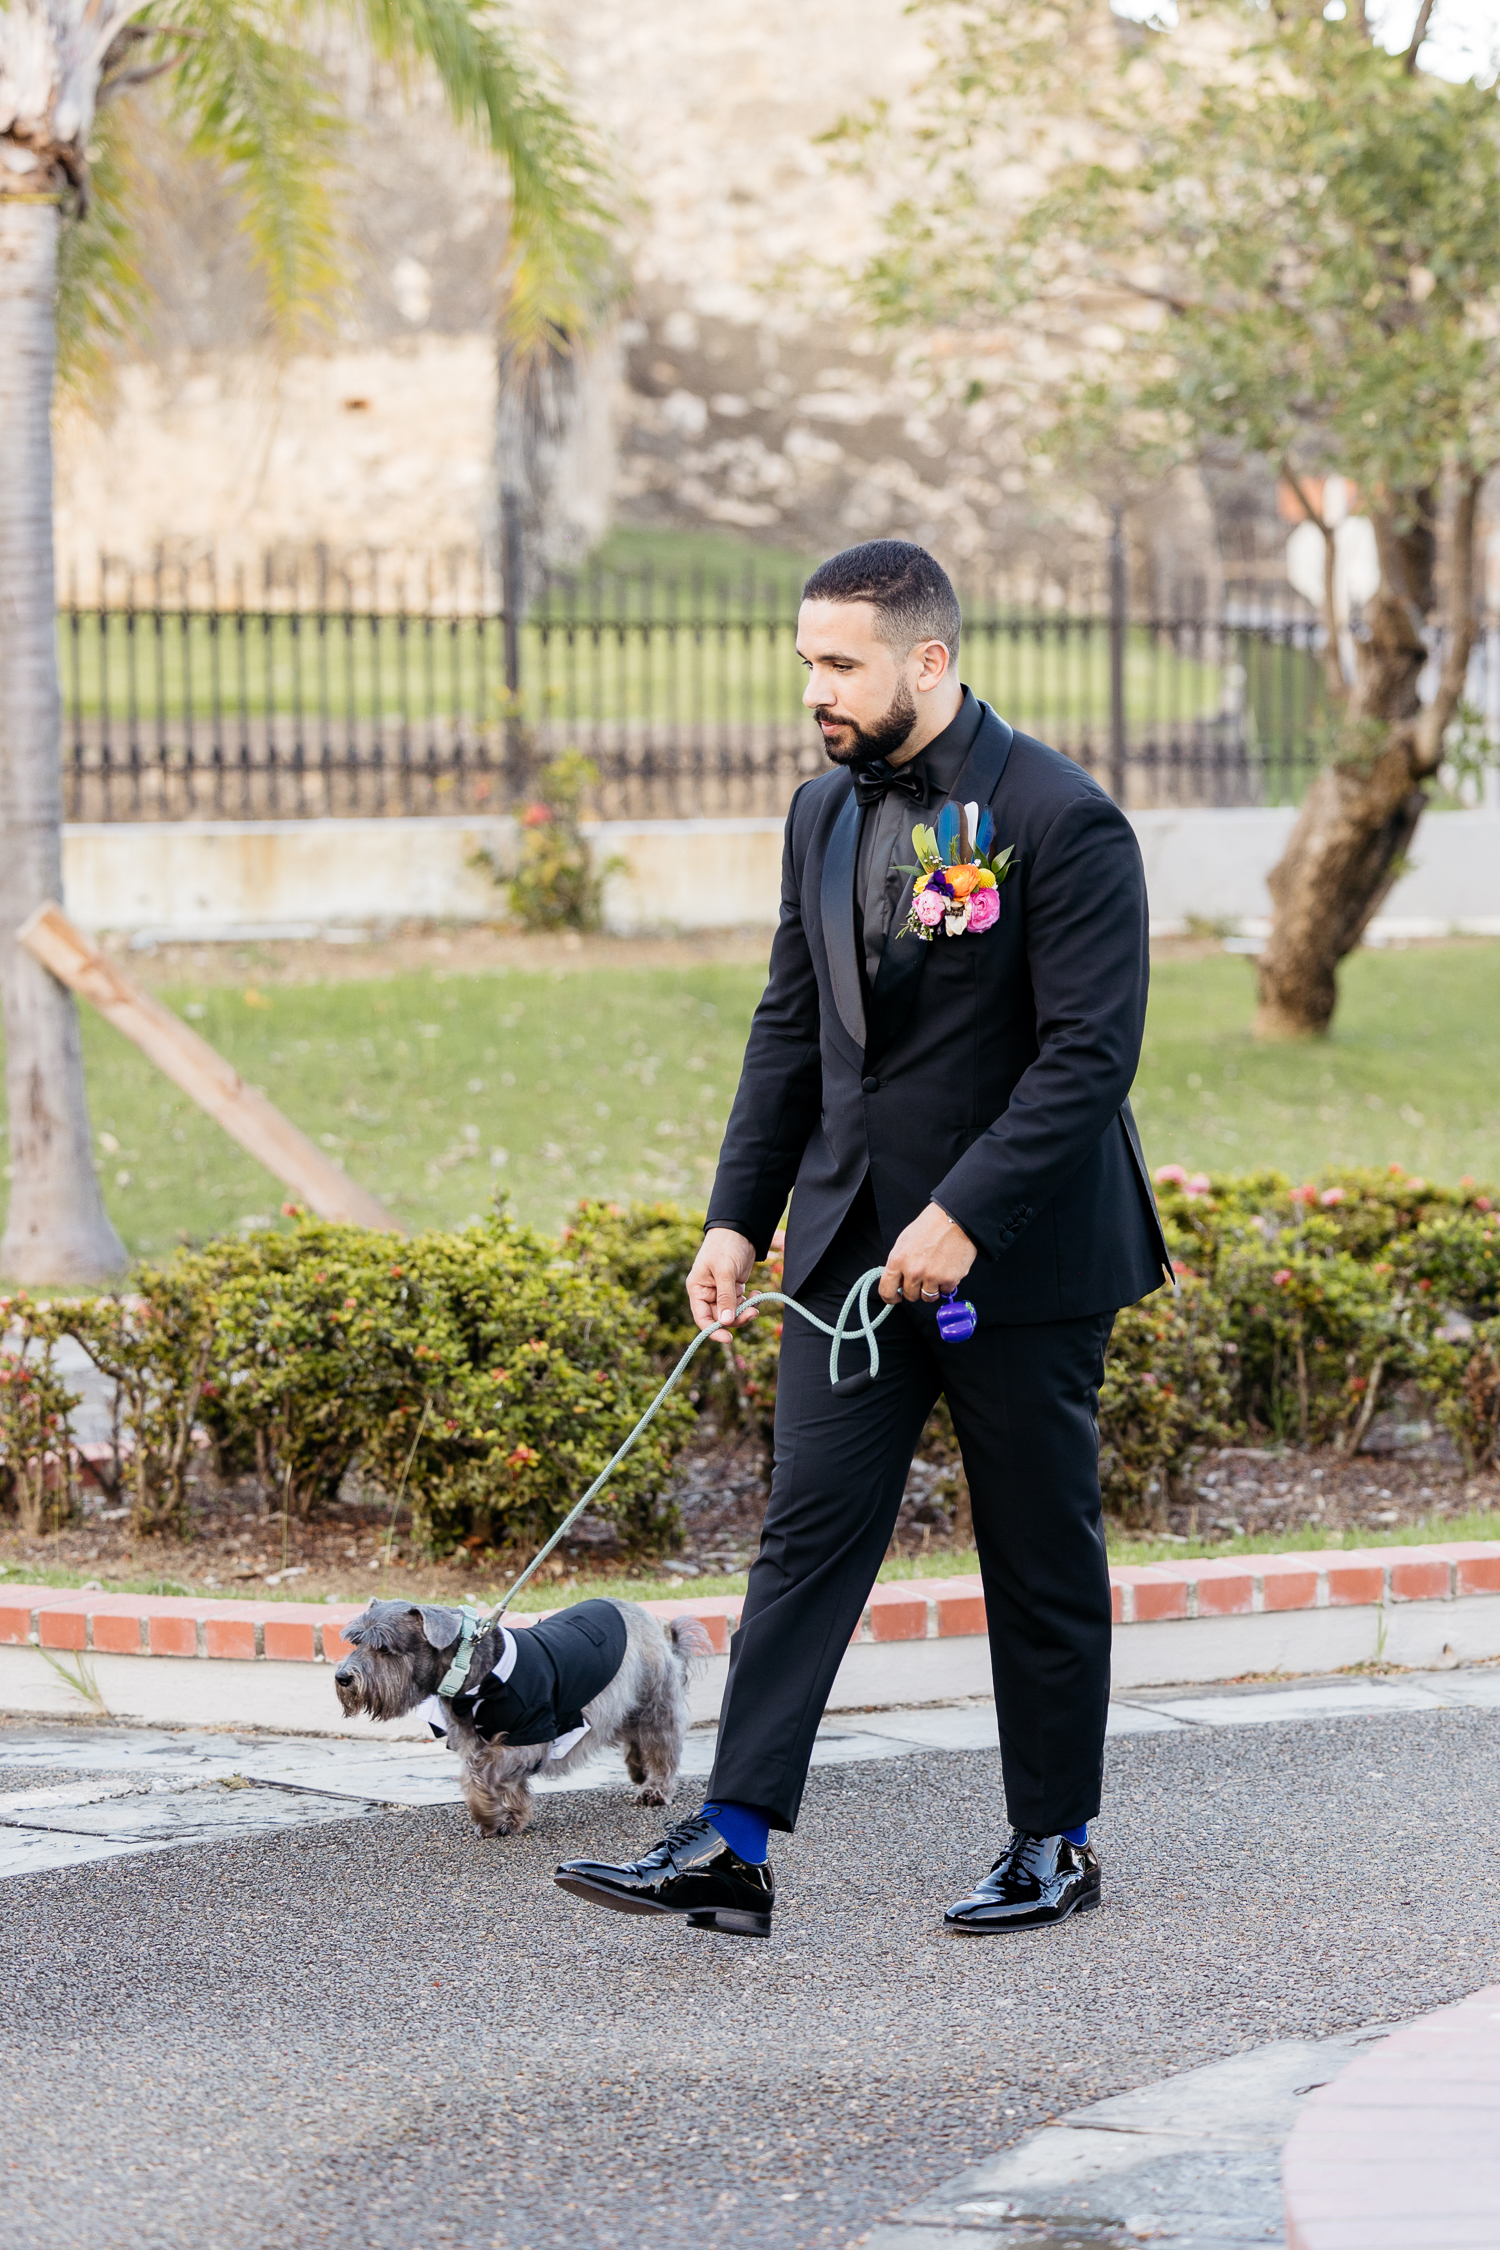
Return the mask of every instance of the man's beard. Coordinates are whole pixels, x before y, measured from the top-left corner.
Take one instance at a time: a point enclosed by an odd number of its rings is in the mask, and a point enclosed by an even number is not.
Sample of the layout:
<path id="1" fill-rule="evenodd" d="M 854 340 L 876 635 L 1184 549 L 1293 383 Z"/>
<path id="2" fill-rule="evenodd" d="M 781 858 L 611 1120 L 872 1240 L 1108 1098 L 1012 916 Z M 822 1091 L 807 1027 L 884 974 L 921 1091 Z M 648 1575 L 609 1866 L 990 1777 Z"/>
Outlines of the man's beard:
<path id="1" fill-rule="evenodd" d="M 849 738 L 848 745 L 835 748 L 825 734 L 823 740 L 826 756 L 838 766 L 865 765 L 890 756 L 904 745 L 916 722 L 917 714 L 913 692 L 908 681 L 902 677 L 885 715 L 868 729 L 851 720 L 839 721 Z"/>

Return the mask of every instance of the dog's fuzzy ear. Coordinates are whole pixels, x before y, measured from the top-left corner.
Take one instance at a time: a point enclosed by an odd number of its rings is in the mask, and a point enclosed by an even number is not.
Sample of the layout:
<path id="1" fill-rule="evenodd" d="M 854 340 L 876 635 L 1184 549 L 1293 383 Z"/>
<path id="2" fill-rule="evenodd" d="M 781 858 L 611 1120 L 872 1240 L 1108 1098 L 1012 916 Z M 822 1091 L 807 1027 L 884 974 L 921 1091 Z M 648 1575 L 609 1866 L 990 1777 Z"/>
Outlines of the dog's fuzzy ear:
<path id="1" fill-rule="evenodd" d="M 435 1650 L 442 1651 L 458 1640 L 463 1628 L 463 1619 L 459 1612 L 441 1605 L 424 1604 L 416 1606 L 421 1619 L 425 1637 Z"/>

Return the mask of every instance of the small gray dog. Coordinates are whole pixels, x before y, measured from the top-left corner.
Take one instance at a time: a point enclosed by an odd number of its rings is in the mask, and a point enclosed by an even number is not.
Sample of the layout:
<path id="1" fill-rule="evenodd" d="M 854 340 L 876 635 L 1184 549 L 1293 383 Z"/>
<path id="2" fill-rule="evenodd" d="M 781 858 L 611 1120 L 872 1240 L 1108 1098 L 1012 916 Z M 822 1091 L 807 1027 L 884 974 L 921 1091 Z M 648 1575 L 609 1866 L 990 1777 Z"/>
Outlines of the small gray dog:
<path id="1" fill-rule="evenodd" d="M 461 1755 L 463 1796 L 483 1836 L 519 1833 L 532 1818 L 531 1775 L 569 1773 L 598 1751 L 620 1744 L 641 1805 L 665 1806 L 674 1792 L 688 1718 L 690 1664 L 712 1653 L 707 1634 L 696 1618 L 677 1618 L 665 1627 L 637 1603 L 591 1600 L 518 1630 L 449 1606 L 377 1599 L 341 1629 L 353 1648 L 333 1676 L 343 1713 L 388 1721 L 421 1711 Z"/>

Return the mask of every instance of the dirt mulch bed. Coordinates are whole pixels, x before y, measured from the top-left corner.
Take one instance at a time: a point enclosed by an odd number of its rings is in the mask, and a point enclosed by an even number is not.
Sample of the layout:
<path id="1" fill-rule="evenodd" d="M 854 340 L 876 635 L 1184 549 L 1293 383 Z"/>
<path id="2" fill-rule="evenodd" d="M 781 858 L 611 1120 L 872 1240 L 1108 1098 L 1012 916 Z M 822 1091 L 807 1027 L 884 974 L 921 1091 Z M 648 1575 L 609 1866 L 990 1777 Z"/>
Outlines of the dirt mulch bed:
<path id="1" fill-rule="evenodd" d="M 435 1564 L 414 1552 L 404 1515 L 393 1524 L 389 1504 L 350 1487 L 335 1509 L 304 1522 L 267 1511 L 253 1479 L 223 1485 L 204 1475 L 193 1492 L 195 1534 L 191 1540 L 132 1539 L 127 1515 L 92 1512 L 80 1523 L 36 1540 L 0 1527 L 0 1563 L 13 1575 L 50 1567 L 108 1580 L 149 1581 L 163 1591 L 355 1601 L 401 1589 L 423 1599 L 459 1599 L 502 1586 L 527 1557 L 460 1554 Z M 1215 1542 L 1313 1529 L 1330 1537 L 1385 1533 L 1418 1523 L 1442 1540 L 1445 1520 L 1500 1507 L 1500 1473 L 1469 1474 L 1442 1440 L 1413 1435 L 1404 1453 L 1348 1459 L 1329 1449 L 1238 1446 L 1208 1455 L 1174 1496 L 1164 1522 L 1128 1528 L 1138 1538 Z M 570 1582 L 614 1576 L 682 1583 L 744 1572 L 755 1553 L 766 1496 L 766 1458 L 757 1438 L 708 1428 L 679 1456 L 672 1490 L 683 1524 L 681 1540 L 667 1557 L 632 1558 L 609 1525 L 588 1520 L 542 1571 L 549 1588 L 565 1598 Z M 972 1538 L 962 1474 L 940 1443 L 915 1461 L 890 1553 L 903 1556 L 970 1552 Z"/>

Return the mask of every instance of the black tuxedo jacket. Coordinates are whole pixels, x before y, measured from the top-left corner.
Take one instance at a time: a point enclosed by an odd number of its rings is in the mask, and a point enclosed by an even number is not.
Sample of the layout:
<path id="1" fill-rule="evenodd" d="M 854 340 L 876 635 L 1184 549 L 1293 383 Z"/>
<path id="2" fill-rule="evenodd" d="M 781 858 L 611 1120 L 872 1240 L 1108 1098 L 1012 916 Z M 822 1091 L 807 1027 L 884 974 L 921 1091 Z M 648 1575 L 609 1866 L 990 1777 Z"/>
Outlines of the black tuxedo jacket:
<path id="1" fill-rule="evenodd" d="M 790 1197 L 784 1288 L 795 1294 L 830 1243 L 868 1172 L 886 1245 L 933 1199 L 961 1225 L 980 1252 L 962 1288 L 985 1322 L 1019 1324 L 1072 1318 L 1133 1303 L 1171 1277 L 1168 1256 L 1127 1096 L 1138 1063 L 1148 987 L 1147 901 L 1139 849 L 1126 817 L 1079 765 L 1015 730 L 988 708 L 951 798 L 991 806 L 998 848 L 1015 847 L 997 924 L 983 934 L 923 941 L 898 935 L 911 901 L 910 877 L 896 912 L 872 992 L 866 992 L 854 893 L 859 814 L 848 769 L 833 769 L 798 789 L 787 818 L 780 919 L 710 1202 L 709 1222 L 745 1233 L 763 1256 Z"/>
<path id="2" fill-rule="evenodd" d="M 453 1700 L 485 1740 L 503 1737 L 512 1747 L 557 1741 L 582 1725 L 583 1707 L 602 1692 L 619 1670 L 626 1653 L 627 1627 L 616 1603 L 599 1597 L 579 1604 L 514 1633 L 515 1663 L 505 1682 L 492 1671 L 471 1695 L 461 1695 Z"/>

